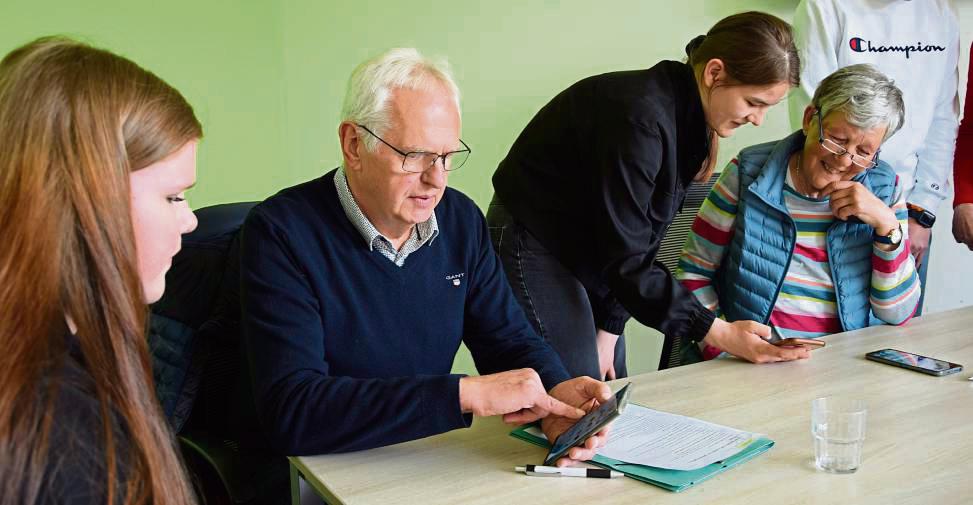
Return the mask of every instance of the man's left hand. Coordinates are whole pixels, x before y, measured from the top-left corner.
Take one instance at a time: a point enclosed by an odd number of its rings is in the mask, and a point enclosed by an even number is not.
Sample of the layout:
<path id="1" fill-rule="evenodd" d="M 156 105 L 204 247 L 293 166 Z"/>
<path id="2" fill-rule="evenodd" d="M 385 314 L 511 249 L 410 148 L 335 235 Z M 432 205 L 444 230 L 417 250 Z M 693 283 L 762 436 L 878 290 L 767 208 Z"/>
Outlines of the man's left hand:
<path id="1" fill-rule="evenodd" d="M 963 243 L 971 250 L 973 250 L 973 203 L 965 203 L 956 206 L 954 210 L 952 232 L 957 243 Z"/>
<path id="2" fill-rule="evenodd" d="M 549 395 L 569 405 L 577 407 L 589 412 L 612 397 L 611 388 L 606 384 L 586 376 L 582 376 L 562 382 L 549 391 Z M 565 457 L 560 458 L 557 462 L 557 466 L 570 466 L 594 457 L 598 448 L 604 446 L 608 438 L 608 426 L 586 440 L 583 446 L 571 448 Z M 550 442 L 555 441 L 558 436 L 575 424 L 578 420 L 551 414 L 541 420 L 542 429 Z"/>
<path id="3" fill-rule="evenodd" d="M 923 227 L 914 219 L 910 218 L 908 221 L 908 229 L 910 245 L 910 251 L 915 259 L 916 269 L 920 266 L 929 246 L 931 234 L 931 229 Z"/>
<path id="4" fill-rule="evenodd" d="M 614 366 L 615 356 L 615 348 L 619 335 L 613 334 L 605 330 L 598 329 L 596 335 L 596 346 L 598 355 L 600 374 L 600 378 L 606 380 L 612 380 L 616 379 L 616 374 Z"/>

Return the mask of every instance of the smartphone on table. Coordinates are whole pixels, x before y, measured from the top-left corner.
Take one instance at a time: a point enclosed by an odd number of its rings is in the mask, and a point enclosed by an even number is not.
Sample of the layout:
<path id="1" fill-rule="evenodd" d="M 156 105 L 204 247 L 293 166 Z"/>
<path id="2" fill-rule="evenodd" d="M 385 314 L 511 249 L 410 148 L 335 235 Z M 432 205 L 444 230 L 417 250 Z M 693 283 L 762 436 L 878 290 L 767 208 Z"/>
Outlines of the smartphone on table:
<path id="1" fill-rule="evenodd" d="M 962 365 L 938 359 L 907 352 L 895 349 L 888 348 L 870 352 L 866 354 L 866 359 L 908 369 L 927 374 L 937 376 L 943 376 L 959 372 L 963 369 Z"/>
<path id="2" fill-rule="evenodd" d="M 572 448 L 583 444 L 590 437 L 598 432 L 623 412 L 628 402 L 630 383 L 617 391 L 610 400 L 603 403 L 580 419 L 570 428 L 557 437 L 544 461 L 544 465 L 554 465 L 558 459 L 564 456 Z"/>

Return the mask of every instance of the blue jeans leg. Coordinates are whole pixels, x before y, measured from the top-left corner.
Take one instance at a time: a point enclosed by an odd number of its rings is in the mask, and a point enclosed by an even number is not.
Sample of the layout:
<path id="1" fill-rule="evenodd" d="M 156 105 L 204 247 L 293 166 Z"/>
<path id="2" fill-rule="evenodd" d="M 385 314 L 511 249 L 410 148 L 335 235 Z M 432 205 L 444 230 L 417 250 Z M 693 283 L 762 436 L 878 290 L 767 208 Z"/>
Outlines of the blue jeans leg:
<path id="1" fill-rule="evenodd" d="M 587 375 L 600 380 L 600 369 L 596 344 L 596 330 L 588 293 L 579 280 L 548 251 L 537 240 L 523 225 L 517 222 L 498 203 L 491 203 L 487 218 L 494 247 L 499 256 L 515 297 L 537 333 L 553 347 L 572 376 Z M 618 378 L 626 377 L 624 336 L 620 336 L 615 351 L 615 368 Z"/>
<path id="2" fill-rule="evenodd" d="M 930 233 L 930 238 L 929 245 L 926 250 L 922 260 L 921 264 L 917 265 L 918 268 L 917 272 L 921 288 L 921 293 L 917 308 L 915 313 L 915 317 L 921 316 L 927 289 L 927 285 L 926 281 L 929 261 L 931 256 L 932 235 Z"/>

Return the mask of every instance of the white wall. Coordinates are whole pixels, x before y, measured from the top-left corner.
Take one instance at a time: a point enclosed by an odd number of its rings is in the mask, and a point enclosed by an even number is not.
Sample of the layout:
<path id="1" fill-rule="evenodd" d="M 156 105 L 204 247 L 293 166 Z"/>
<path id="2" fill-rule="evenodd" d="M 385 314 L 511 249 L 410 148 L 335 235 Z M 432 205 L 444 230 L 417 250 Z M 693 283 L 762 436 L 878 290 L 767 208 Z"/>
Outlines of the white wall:
<path id="1" fill-rule="evenodd" d="M 952 214 L 951 201 L 942 206 L 937 214 L 937 222 L 933 229 L 932 255 L 927 281 L 928 287 L 926 297 L 924 313 L 934 313 L 964 306 L 973 305 L 973 253 L 964 246 L 956 243 L 951 234 Z M 965 100 L 966 81 L 969 66 L 970 52 L 970 45 L 973 40 L 973 25 L 969 22 L 973 17 L 973 0 L 958 1 L 960 16 L 961 43 L 960 70 L 960 100 Z"/>

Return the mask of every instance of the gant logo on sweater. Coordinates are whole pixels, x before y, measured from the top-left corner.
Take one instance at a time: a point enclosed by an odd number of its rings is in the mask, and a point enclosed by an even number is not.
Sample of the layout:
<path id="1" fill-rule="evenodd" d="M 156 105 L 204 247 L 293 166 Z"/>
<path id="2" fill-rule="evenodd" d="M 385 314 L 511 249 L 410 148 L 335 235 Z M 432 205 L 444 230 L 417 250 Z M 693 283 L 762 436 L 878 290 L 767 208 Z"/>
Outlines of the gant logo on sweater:
<path id="1" fill-rule="evenodd" d="M 887 53 L 888 52 L 904 52 L 907 59 L 909 59 L 912 52 L 944 52 L 946 47 L 918 42 L 914 45 L 881 45 L 873 44 L 872 41 L 858 37 L 854 37 L 849 40 L 849 46 L 853 51 L 862 53 L 867 52 Z"/>
<path id="2" fill-rule="evenodd" d="M 445 278 L 447 281 L 451 281 L 452 284 L 457 287 L 461 285 L 461 280 L 465 275 L 465 273 L 458 273 L 456 274 L 447 275 Z"/>

